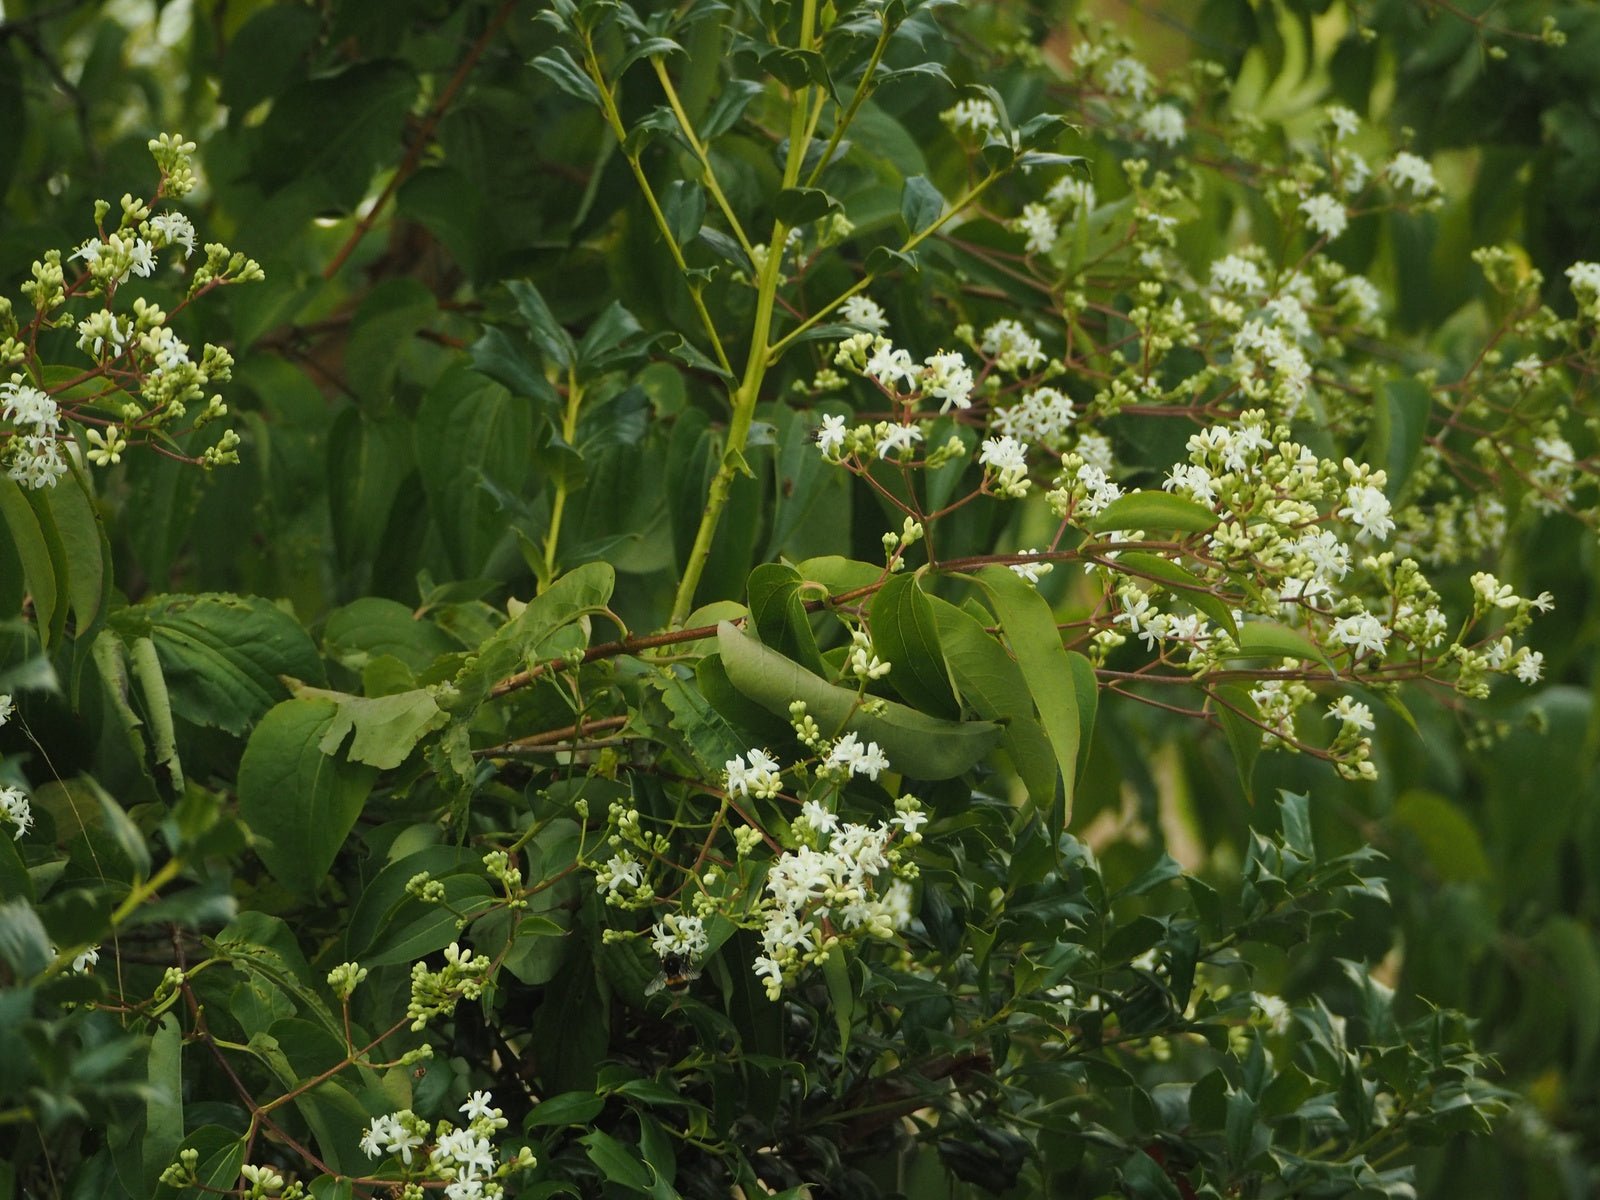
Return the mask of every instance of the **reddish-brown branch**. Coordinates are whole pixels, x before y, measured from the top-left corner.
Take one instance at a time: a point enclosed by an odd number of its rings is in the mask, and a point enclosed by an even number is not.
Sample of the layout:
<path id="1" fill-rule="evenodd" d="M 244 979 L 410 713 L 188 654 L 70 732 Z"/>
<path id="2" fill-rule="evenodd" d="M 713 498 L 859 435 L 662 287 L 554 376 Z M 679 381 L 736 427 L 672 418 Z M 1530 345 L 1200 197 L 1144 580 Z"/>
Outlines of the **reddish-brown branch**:
<path id="1" fill-rule="evenodd" d="M 453 75 L 421 123 L 410 147 L 393 175 L 368 212 L 358 220 L 350 235 L 329 262 L 323 273 L 325 279 L 333 278 L 371 230 L 398 189 L 416 170 L 436 129 L 495 35 L 503 28 L 515 9 L 517 0 L 504 0 L 466 54 Z"/>

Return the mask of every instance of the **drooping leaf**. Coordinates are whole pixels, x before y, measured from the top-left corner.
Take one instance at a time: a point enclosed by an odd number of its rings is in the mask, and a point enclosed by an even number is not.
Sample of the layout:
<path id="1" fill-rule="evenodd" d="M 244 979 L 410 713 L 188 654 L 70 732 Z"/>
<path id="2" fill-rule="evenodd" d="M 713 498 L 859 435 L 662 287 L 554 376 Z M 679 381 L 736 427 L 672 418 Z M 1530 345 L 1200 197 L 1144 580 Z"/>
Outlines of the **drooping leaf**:
<path id="1" fill-rule="evenodd" d="M 986 568 L 980 579 L 1026 681 L 1057 762 L 1064 794 L 1063 825 L 1070 820 L 1076 782 L 1077 762 L 1082 730 L 1074 673 L 1049 605 L 1036 589 L 1007 567 Z"/>
<path id="2" fill-rule="evenodd" d="M 952 719 L 959 716 L 959 707 L 949 681 L 948 672 L 940 645 L 938 625 L 931 604 L 915 575 L 896 575 L 875 594 L 870 613 L 873 647 L 878 656 L 893 665 L 887 680 L 907 703 L 922 711 Z"/>
<path id="3" fill-rule="evenodd" d="M 1001 729 L 988 721 L 944 721 L 888 701 L 879 716 L 860 711 L 858 692 L 830 683 L 737 630 L 727 622 L 719 624 L 718 647 L 730 679 L 738 690 L 772 713 L 787 716 L 791 702 L 802 700 L 825 734 L 854 730 L 862 739 L 879 742 L 895 771 L 918 779 L 945 779 L 959 774 L 981 759 L 999 740 Z"/>

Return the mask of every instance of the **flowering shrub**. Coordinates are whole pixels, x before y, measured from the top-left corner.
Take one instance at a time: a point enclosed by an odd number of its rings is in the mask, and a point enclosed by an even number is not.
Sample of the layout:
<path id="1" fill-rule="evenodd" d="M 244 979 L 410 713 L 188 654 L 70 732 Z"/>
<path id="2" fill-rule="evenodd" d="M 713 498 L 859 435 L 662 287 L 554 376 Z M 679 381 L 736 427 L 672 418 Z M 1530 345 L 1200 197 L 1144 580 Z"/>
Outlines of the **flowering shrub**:
<path id="1" fill-rule="evenodd" d="M 1273 5 L 1230 18 L 1257 50 L 1171 67 L 1110 26 L 1038 27 L 1022 8 L 931 3 L 638 6 L 607 0 L 482 3 L 367 15 L 355 3 L 162 17 L 112 53 L 155 71 L 225 48 L 213 81 L 181 102 L 203 140 L 143 136 L 159 172 L 152 198 L 92 203 L 94 226 L 25 262 L 0 315 L 0 594 L 7 606 L 0 690 L 0 1183 L 22 1194 L 316 1196 L 1417 1196 L 1492 1127 L 1587 1170 L 1501 1036 L 1502 1011 L 1428 934 L 1485 925 L 1490 873 L 1528 838 L 1508 820 L 1487 840 L 1449 796 L 1486 788 L 1552 805 L 1590 716 L 1577 633 L 1586 596 L 1568 561 L 1593 546 L 1600 262 L 1538 265 L 1502 226 L 1460 256 L 1476 272 L 1458 312 L 1418 319 L 1412 242 L 1471 214 L 1471 173 L 1351 94 L 1273 99 Z M 1514 943 L 1573 986 L 1547 1053 L 1594 1059 L 1591 933 L 1560 912 Z M 1563 25 L 1501 26 L 1451 18 L 1488 48 L 1560 62 Z M 45 63 L 93 79 L 94 38 L 0 21 Z M 1592 825 L 1592 789 L 1570 803 L 1572 830 Z M 213 223 L 246 251 L 196 242 Z"/>

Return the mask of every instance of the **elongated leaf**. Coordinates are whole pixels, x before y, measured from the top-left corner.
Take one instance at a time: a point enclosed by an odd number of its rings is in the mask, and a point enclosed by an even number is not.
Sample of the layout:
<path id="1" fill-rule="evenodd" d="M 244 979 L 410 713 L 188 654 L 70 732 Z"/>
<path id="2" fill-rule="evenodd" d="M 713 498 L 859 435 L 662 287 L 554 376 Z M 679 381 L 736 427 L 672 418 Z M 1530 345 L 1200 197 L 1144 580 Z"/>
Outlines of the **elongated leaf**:
<path id="1" fill-rule="evenodd" d="M 95 627 L 109 598 L 111 585 L 110 547 L 99 512 L 87 491 L 86 476 L 76 470 L 48 492 L 47 500 L 52 520 L 60 540 L 76 637 L 82 637 Z"/>
<path id="2" fill-rule="evenodd" d="M 0 516 L 4 521 L 22 566 L 42 641 L 49 648 L 58 637 L 64 617 L 68 582 L 63 576 L 64 563 L 57 538 L 43 527 L 39 513 L 16 482 L 5 476 L 0 476 Z"/>
<path id="3" fill-rule="evenodd" d="M 802 699 L 825 733 L 848 730 L 881 745 L 894 770 L 916 779 L 941 779 L 955 777 L 974 765 L 999 741 L 1001 729 L 988 721 L 962 722 L 941 720 L 888 701 L 881 715 L 868 715 L 858 709 L 859 696 L 855 691 L 834 685 L 723 622 L 719 625 L 718 644 L 728 676 L 738 690 L 770 712 L 787 716 L 791 702 Z"/>
<path id="4" fill-rule="evenodd" d="M 1057 773 L 1052 746 L 1035 716 L 1035 707 L 1020 668 L 996 637 L 976 618 L 936 596 L 928 598 L 937 622 L 944 655 L 963 700 L 984 718 L 1003 723 L 1003 745 L 1031 798 L 1046 804 L 1055 794 Z"/>
<path id="5" fill-rule="evenodd" d="M 1336 674 L 1335 668 L 1322 651 L 1299 631 L 1277 623 L 1250 621 L 1241 626 L 1237 640 L 1240 657 L 1292 658 L 1320 663 Z"/>
<path id="6" fill-rule="evenodd" d="M 1260 711 L 1246 688 L 1234 683 L 1215 687 L 1217 703 L 1213 705 L 1232 751 L 1242 790 L 1247 798 L 1253 798 L 1252 779 L 1255 765 L 1263 746 L 1263 731 L 1254 721 L 1260 720 Z"/>
<path id="7" fill-rule="evenodd" d="M 374 768 L 327 755 L 320 747 L 339 710 L 331 699 L 290 699 L 274 707 L 258 724 L 247 745 L 237 773 L 240 814 L 258 837 L 257 851 L 272 874 L 289 888 L 307 895 L 316 889 L 356 820 L 377 773 Z"/>
<path id="8" fill-rule="evenodd" d="M 1174 530 L 1186 532 L 1203 532 L 1214 527 L 1219 521 L 1217 513 L 1188 498 L 1161 491 L 1143 490 L 1129 493 L 1112 502 L 1087 525 L 1092 532 L 1137 529 Z"/>
<path id="9" fill-rule="evenodd" d="M 1082 734 L 1074 674 L 1049 605 L 1030 584 L 1006 567 L 987 568 L 979 577 L 1022 672 L 1053 751 L 1061 778 L 1064 798 L 1061 824 L 1070 821 L 1076 780 L 1078 752 Z"/>
<path id="10" fill-rule="evenodd" d="M 893 666 L 888 681 L 907 703 L 925 712 L 948 718 L 959 717 L 959 706 L 950 685 L 948 671 L 940 646 L 938 625 L 931 604 L 914 575 L 900 575 L 892 578 L 875 595 L 871 610 L 871 628 L 874 651 Z"/>
<path id="11" fill-rule="evenodd" d="M 902 192 L 900 206 L 901 216 L 911 234 L 921 233 L 943 215 L 945 201 L 941 193 L 925 176 L 915 175 L 906 179 Z"/>

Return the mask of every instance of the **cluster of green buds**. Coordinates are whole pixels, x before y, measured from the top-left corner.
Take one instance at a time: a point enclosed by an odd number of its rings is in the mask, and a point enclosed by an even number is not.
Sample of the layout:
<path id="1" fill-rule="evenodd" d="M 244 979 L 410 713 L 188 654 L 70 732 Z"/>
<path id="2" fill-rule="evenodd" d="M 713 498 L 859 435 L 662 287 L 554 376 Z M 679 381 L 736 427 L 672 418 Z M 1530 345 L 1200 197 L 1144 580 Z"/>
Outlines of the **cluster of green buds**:
<path id="1" fill-rule="evenodd" d="M 33 317 L 23 322 L 9 299 L 0 298 L 0 372 L 11 372 L 0 384 L 0 467 L 10 479 L 30 489 L 53 487 L 67 472 L 75 455 L 102 469 L 120 462 L 131 446 L 161 443 L 163 452 L 208 468 L 238 462 L 239 434 L 228 427 L 193 455 L 172 448 L 228 415 L 228 406 L 214 389 L 231 378 L 234 362 L 227 349 L 207 343 L 196 352 L 170 324 L 174 314 L 218 287 L 263 279 L 259 263 L 218 243 L 204 245 L 202 264 L 189 269 L 198 236 L 190 218 L 169 204 L 194 190 L 193 142 L 165 133 L 148 143 L 160 172 L 160 186 L 149 201 L 125 193 L 117 204 L 101 199 L 94 208 L 94 234 L 69 253 L 52 248 L 34 262 L 21 292 L 33 306 Z M 147 295 L 128 296 L 156 278 L 164 258 L 189 276 L 186 290 L 170 313 Z M 35 350 L 40 332 L 72 328 L 85 362 L 68 367 L 43 363 Z"/>

